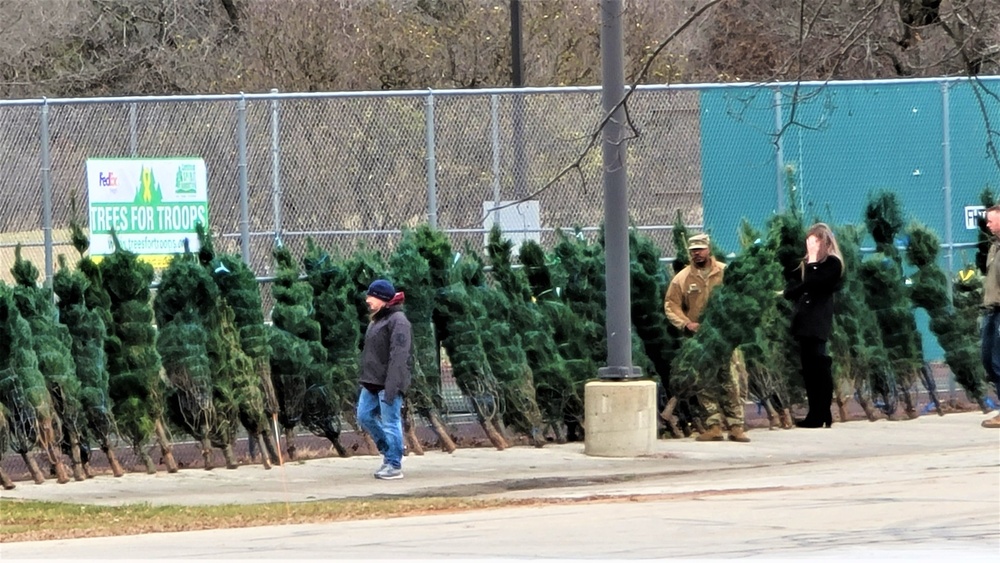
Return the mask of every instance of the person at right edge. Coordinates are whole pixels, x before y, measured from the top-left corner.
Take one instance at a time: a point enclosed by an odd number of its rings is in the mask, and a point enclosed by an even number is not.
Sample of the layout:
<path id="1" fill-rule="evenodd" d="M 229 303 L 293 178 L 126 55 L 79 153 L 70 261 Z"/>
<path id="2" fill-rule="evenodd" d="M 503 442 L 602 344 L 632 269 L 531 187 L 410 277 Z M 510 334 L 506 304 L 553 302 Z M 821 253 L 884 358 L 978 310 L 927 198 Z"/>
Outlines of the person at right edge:
<path id="1" fill-rule="evenodd" d="M 359 382 L 361 387 L 357 405 L 357 420 L 364 430 L 370 434 L 383 458 L 382 466 L 374 473 L 375 478 L 387 480 L 404 478 L 401 467 L 404 450 L 401 412 L 404 395 L 411 382 L 413 365 L 412 332 L 411 326 L 402 309 L 405 297 L 403 292 L 397 293 L 390 281 L 379 279 L 372 282 L 367 291 L 366 300 L 370 313 L 370 321 L 365 334 L 362 355 L 361 375 Z"/>
<path id="2" fill-rule="evenodd" d="M 806 256 L 800 264 L 801 280 L 783 291 L 785 298 L 795 301 L 791 326 L 792 335 L 798 341 L 801 361 L 801 374 L 807 397 L 808 412 L 805 418 L 794 423 L 801 428 L 831 427 L 833 422 L 831 408 L 833 393 L 832 359 L 826 352 L 827 342 L 831 334 L 834 309 L 834 294 L 841 289 L 844 272 L 843 260 L 836 240 L 830 227 L 823 223 L 816 223 L 808 229 L 806 239 Z"/>
<path id="3" fill-rule="evenodd" d="M 987 227 L 992 236 L 987 258 L 987 273 L 983 281 L 983 322 L 981 336 L 981 352 L 982 362 L 989 379 L 993 384 L 998 397 L 1000 399 L 1000 263 L 1000 206 L 995 205 L 986 210 L 985 214 Z M 980 423 L 985 428 L 1000 428 L 1000 414 L 994 417 Z"/>

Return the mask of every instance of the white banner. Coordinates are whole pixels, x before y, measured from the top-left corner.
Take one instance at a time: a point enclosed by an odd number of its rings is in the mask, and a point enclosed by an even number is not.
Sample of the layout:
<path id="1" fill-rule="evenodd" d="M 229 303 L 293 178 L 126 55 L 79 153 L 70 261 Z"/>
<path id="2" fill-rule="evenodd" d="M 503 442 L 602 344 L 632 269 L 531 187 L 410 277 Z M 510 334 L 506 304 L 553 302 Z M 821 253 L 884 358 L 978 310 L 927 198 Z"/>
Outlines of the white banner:
<path id="1" fill-rule="evenodd" d="M 90 252 L 97 259 L 114 251 L 111 233 L 113 229 L 124 248 L 138 254 L 140 258 L 159 268 L 166 266 L 174 254 L 183 252 L 183 240 L 188 239 L 191 251 L 199 249 L 195 227 L 199 221 L 208 229 L 207 169 L 202 158 L 160 158 L 156 159 L 88 159 L 86 163 L 87 182 L 89 197 L 88 217 L 91 234 Z"/>

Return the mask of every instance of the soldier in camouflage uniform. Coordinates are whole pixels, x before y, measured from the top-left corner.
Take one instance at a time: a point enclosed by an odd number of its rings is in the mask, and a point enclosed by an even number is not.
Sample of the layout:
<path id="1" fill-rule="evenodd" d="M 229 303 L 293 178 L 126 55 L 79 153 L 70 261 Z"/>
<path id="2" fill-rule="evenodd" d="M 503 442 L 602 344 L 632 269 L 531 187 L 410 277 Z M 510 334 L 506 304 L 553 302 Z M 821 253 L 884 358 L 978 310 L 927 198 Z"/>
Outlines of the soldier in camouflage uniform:
<path id="1" fill-rule="evenodd" d="M 715 260 L 710 253 L 710 237 L 706 234 L 699 234 L 688 238 L 688 246 L 691 262 L 672 279 L 665 297 L 665 313 L 671 323 L 686 335 L 693 335 L 700 327 L 699 320 L 713 289 L 722 283 L 725 265 Z M 697 441 L 723 441 L 722 424 L 724 420 L 729 430 L 729 440 L 737 442 L 750 442 L 745 432 L 744 413 L 747 373 L 742 352 L 737 348 L 733 353 L 728 378 L 719 389 L 702 389 L 696 394 L 707 415 L 705 421 L 706 431 L 697 437 Z"/>

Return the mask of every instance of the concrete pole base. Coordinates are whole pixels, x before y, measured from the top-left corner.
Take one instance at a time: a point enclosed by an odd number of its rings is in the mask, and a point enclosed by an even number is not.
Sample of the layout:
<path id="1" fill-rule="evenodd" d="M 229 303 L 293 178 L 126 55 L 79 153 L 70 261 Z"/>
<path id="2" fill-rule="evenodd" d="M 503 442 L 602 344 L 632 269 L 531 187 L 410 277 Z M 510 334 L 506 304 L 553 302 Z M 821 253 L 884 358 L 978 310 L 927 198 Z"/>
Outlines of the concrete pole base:
<path id="1" fill-rule="evenodd" d="M 653 453 L 657 435 L 656 386 L 655 382 L 647 380 L 633 381 L 592 381 L 585 385 L 585 454 L 604 457 L 634 457 Z"/>

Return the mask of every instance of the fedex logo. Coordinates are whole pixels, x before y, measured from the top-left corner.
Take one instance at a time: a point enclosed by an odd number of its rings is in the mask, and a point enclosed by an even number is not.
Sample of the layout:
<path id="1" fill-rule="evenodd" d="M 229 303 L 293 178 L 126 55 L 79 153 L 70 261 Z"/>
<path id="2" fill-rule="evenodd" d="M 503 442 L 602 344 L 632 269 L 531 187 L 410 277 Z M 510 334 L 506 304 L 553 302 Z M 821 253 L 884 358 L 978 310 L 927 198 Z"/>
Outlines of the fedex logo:
<path id="1" fill-rule="evenodd" d="M 112 172 L 100 172 L 98 176 L 99 178 L 99 185 L 102 187 L 118 187 L 118 177 Z"/>

